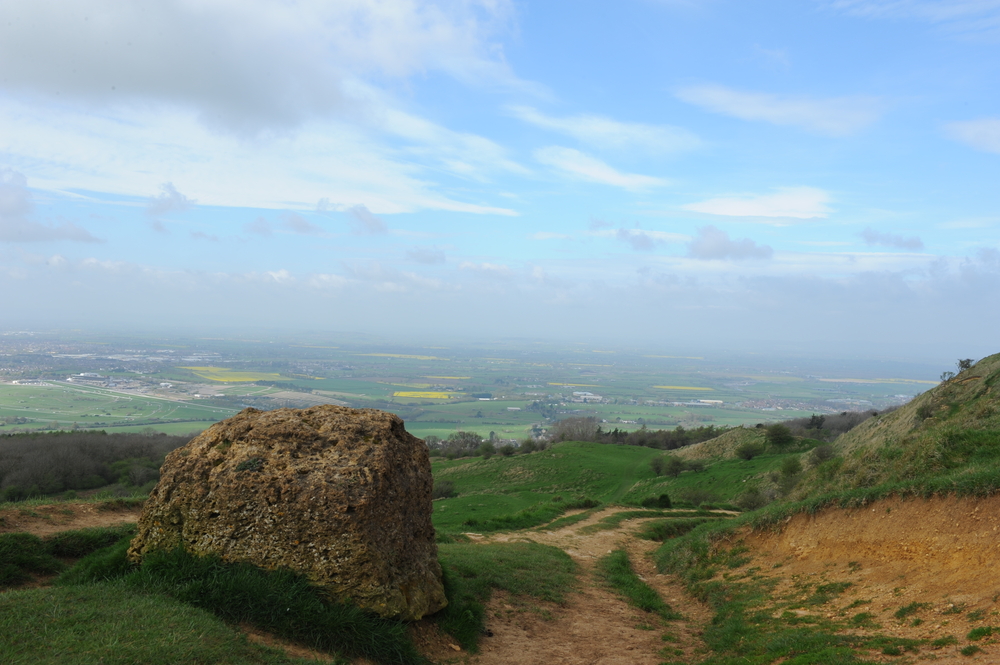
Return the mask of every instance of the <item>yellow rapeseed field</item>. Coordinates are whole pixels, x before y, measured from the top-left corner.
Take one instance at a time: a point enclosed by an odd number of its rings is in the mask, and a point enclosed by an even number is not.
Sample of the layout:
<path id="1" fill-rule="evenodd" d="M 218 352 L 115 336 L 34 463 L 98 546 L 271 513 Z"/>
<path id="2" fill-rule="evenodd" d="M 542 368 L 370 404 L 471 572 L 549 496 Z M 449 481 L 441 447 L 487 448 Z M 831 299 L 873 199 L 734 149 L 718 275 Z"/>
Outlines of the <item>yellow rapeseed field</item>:
<path id="1" fill-rule="evenodd" d="M 227 368 L 209 366 L 205 367 L 180 367 L 180 369 L 186 369 L 191 371 L 198 376 L 207 380 L 221 382 L 245 382 L 268 381 L 287 381 L 292 380 L 275 373 L 244 371 L 234 370 Z"/>
<path id="2" fill-rule="evenodd" d="M 425 399 L 448 399 L 452 397 L 451 393 L 432 391 L 400 391 L 392 393 L 394 397 L 401 397 Z"/>

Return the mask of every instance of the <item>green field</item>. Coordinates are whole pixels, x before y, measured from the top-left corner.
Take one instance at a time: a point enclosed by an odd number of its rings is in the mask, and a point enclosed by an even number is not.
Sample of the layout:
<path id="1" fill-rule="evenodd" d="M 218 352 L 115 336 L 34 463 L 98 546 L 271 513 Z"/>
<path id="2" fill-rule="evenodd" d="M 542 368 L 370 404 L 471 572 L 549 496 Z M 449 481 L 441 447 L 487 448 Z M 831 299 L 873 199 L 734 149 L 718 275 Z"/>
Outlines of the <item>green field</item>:
<path id="1" fill-rule="evenodd" d="M 42 429 L 67 430 L 75 427 L 89 429 L 106 429 L 110 431 L 137 431 L 147 427 L 169 433 L 183 433 L 200 430 L 235 413 L 237 409 L 232 409 L 194 402 L 185 402 L 88 386 L 51 382 L 46 385 L 20 385 L 0 384 L 0 432 L 27 429 L 35 430 Z M 27 422 L 4 422 L 10 419 L 26 419 Z"/>
<path id="2" fill-rule="evenodd" d="M 485 437 L 491 432 L 501 439 L 520 439 L 538 433 L 559 419 L 577 416 L 596 417 L 605 429 L 666 429 L 765 423 L 818 413 L 878 408 L 901 403 L 935 385 L 940 369 L 916 365 L 744 357 L 708 357 L 662 349 L 624 351 L 577 345 L 525 344 L 443 348 L 329 339 L 301 341 L 223 339 L 78 341 L 60 338 L 48 351 L 33 345 L 29 352 L 0 341 L 0 353 L 8 358 L 0 372 L 0 418 L 29 418 L 31 429 L 55 427 L 129 427 L 136 424 L 177 432 L 174 422 L 189 421 L 202 428 L 246 406 L 264 409 L 313 405 L 326 400 L 391 411 L 403 417 L 414 435 L 446 437 L 456 431 L 473 431 Z M 130 389 L 117 392 L 64 381 L 70 374 L 86 372 L 132 383 Z M 10 380 L 42 380 L 59 389 L 10 385 Z M 194 394 L 216 395 L 210 405 Z"/>

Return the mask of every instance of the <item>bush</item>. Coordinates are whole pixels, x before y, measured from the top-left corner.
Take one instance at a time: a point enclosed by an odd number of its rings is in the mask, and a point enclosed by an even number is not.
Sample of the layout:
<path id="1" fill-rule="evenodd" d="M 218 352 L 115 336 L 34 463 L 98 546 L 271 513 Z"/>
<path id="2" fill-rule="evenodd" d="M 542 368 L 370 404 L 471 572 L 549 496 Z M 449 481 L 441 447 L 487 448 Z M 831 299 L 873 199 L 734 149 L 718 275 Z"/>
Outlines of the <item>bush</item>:
<path id="1" fill-rule="evenodd" d="M 765 449 L 763 445 L 759 443 L 749 442 L 738 446 L 735 450 L 736 455 L 740 458 L 748 461 L 759 455 L 763 454 Z"/>
<path id="2" fill-rule="evenodd" d="M 814 467 L 819 465 L 826 461 L 831 460 L 834 456 L 834 451 L 832 446 L 828 444 L 823 444 L 813 449 L 809 456 L 809 464 Z"/>
<path id="3" fill-rule="evenodd" d="M 435 479 L 433 483 L 432 495 L 432 499 L 450 498 L 458 495 L 456 491 L 455 491 L 453 482 L 445 480 L 439 480 Z"/>
<path id="4" fill-rule="evenodd" d="M 781 472 L 783 476 L 788 477 L 796 476 L 802 472 L 802 466 L 797 456 L 784 459 L 781 465 Z"/>
<path id="5" fill-rule="evenodd" d="M 671 508 L 671 502 L 670 497 L 666 494 L 660 494 L 659 497 L 648 497 L 642 500 L 641 505 L 648 508 Z"/>
<path id="6" fill-rule="evenodd" d="M 794 437 L 788 427 L 780 423 L 777 423 L 766 427 L 766 437 L 769 444 L 777 448 L 784 448 L 795 442 Z"/>
<path id="7" fill-rule="evenodd" d="M 759 488 L 754 487 L 746 490 L 735 498 L 734 502 L 742 511 L 751 511 L 761 508 L 771 502 L 773 498 Z"/>

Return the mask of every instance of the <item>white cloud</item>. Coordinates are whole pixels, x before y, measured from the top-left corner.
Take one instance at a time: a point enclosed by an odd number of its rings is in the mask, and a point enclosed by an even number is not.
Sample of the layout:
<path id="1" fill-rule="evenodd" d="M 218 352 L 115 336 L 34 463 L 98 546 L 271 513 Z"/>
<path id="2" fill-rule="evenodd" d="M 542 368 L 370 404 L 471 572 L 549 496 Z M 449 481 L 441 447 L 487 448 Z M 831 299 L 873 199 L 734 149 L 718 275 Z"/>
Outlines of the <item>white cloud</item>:
<path id="1" fill-rule="evenodd" d="M 425 209 L 516 216 L 512 209 L 459 201 L 436 193 L 434 183 L 421 177 L 423 167 L 414 159 L 384 145 L 371 131 L 338 121 L 307 123 L 296 131 L 250 142 L 206 130 L 192 114 L 168 109 L 137 108 L 118 116 L 27 105 L 0 96 L 0 126 L 12 129 L 4 135 L 2 148 L 12 166 L 21 163 L 30 168 L 34 187 L 58 191 L 87 191 L 142 197 L 168 179 L 182 192 L 198 188 L 200 205 L 312 210 L 324 198 L 332 210 L 344 210 L 362 200 L 374 214 L 388 214 Z M 434 153 L 425 156 L 436 171 L 441 160 Z"/>
<path id="2" fill-rule="evenodd" d="M 826 218 L 831 211 L 828 205 L 830 198 L 826 191 L 816 188 L 803 186 L 778 188 L 774 194 L 754 194 L 720 197 L 681 206 L 684 210 L 722 216 L 807 219 Z"/>
<path id="3" fill-rule="evenodd" d="M 869 18 L 908 18 L 946 26 L 950 30 L 967 33 L 996 32 L 1000 27 L 1000 3 L 996 0 L 830 0 L 827 4 L 833 9 L 851 15 Z"/>
<path id="4" fill-rule="evenodd" d="M 348 209 L 347 213 L 351 219 L 352 232 L 358 235 L 376 235 L 388 233 L 388 228 L 383 220 L 374 215 L 363 205 L 356 205 Z"/>
<path id="5" fill-rule="evenodd" d="M 566 174 L 578 179 L 618 187 L 632 191 L 644 190 L 669 184 L 667 180 L 660 178 L 638 174 L 624 173 L 617 170 L 600 160 L 573 149 L 555 146 L 534 150 L 534 157 L 539 162 L 553 167 Z"/>
<path id="6" fill-rule="evenodd" d="M 468 261 L 464 261 L 459 264 L 459 269 L 468 271 L 485 276 L 506 279 L 512 277 L 512 272 L 508 265 L 487 262 L 477 263 Z"/>
<path id="7" fill-rule="evenodd" d="M 515 117 L 528 123 L 573 137 L 581 142 L 602 148 L 617 149 L 637 149 L 654 153 L 675 152 L 697 148 L 701 141 L 690 131 L 680 128 L 662 125 L 651 125 L 639 123 L 626 123 L 595 115 L 581 115 L 559 118 L 546 115 L 531 107 L 523 106 L 509 106 L 508 109 Z"/>
<path id="8" fill-rule="evenodd" d="M 228 0 L 165 0 L 151 4 L 137 0 L 84 0 L 69 7 L 59 0 L 35 0 L 4 12 L 7 19 L 0 23 L 0 77 L 7 89 L 112 107 L 149 102 L 194 107 L 203 123 L 241 132 L 297 125 L 307 118 L 351 111 L 355 105 L 342 90 L 353 77 L 374 76 L 400 78 L 432 70 L 445 72 L 467 83 L 521 90 L 537 87 L 517 79 L 506 65 L 494 37 L 510 30 L 513 13 L 509 0 L 378 0 L 290 0 L 279 3 L 257 0 L 235 3 Z"/>
<path id="9" fill-rule="evenodd" d="M 978 150 L 1000 154 L 1000 118 L 983 118 L 975 120 L 953 122 L 945 125 L 945 131 L 949 137 Z"/>
<path id="10" fill-rule="evenodd" d="M 252 222 L 246 223 L 243 228 L 245 232 L 266 237 L 272 235 L 272 230 L 270 225 L 264 217 L 259 216 Z"/>
<path id="11" fill-rule="evenodd" d="M 631 229 L 621 228 L 616 230 L 599 227 L 591 227 L 591 230 L 584 232 L 587 236 L 612 238 L 625 242 L 629 242 L 636 238 L 639 245 L 643 245 L 647 242 L 641 236 L 656 243 L 677 243 L 689 241 L 690 236 L 668 232 L 635 228 Z"/>
<path id="12" fill-rule="evenodd" d="M 65 240 L 85 242 L 101 242 L 89 232 L 71 221 L 65 220 L 56 226 L 40 223 L 29 218 L 34 208 L 31 193 L 27 186 L 27 179 L 23 174 L 8 168 L 0 168 L 0 242 L 36 242 Z"/>
<path id="13" fill-rule="evenodd" d="M 324 234 L 324 230 L 319 226 L 308 221 L 301 214 L 291 212 L 283 214 L 281 227 L 295 234 L 318 236 Z"/>
<path id="14" fill-rule="evenodd" d="M 688 256 L 696 259 L 707 260 L 733 260 L 737 261 L 751 259 L 761 260 L 770 259 L 773 255 L 773 249 L 765 245 L 758 245 L 753 241 L 747 238 L 736 240 L 730 239 L 727 233 L 711 225 L 698 229 L 697 235 L 690 244 L 688 250 Z"/>
<path id="15" fill-rule="evenodd" d="M 161 193 L 157 196 L 150 198 L 147 205 L 147 214 L 155 217 L 173 212 L 181 212 L 189 209 L 197 202 L 189 198 L 179 192 L 171 182 L 167 182 L 160 185 Z"/>
<path id="16" fill-rule="evenodd" d="M 853 134 L 876 121 L 881 114 L 883 103 L 875 97 L 861 96 L 817 99 L 804 96 L 784 95 L 741 91 L 719 85 L 707 84 L 681 88 L 677 93 L 677 98 L 712 112 L 752 121 L 762 121 L 784 126 L 795 126 L 820 134 L 832 136 L 844 136 Z"/>
<path id="17" fill-rule="evenodd" d="M 920 238 L 916 236 L 905 238 L 900 235 L 879 232 L 867 227 L 861 234 L 867 245 L 875 245 L 884 246 L 902 249 L 915 250 L 923 249 L 924 245 Z"/>

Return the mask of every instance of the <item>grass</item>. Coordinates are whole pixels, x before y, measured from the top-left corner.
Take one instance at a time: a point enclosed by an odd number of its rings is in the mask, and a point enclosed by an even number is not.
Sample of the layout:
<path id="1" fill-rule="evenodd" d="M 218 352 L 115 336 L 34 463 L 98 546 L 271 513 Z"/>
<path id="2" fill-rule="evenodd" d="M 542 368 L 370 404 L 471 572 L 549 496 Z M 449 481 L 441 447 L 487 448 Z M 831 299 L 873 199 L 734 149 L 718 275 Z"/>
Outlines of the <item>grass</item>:
<path id="1" fill-rule="evenodd" d="M 576 586 L 576 565 L 566 553 L 557 548 L 528 542 L 486 544 L 460 543 L 439 545 L 439 556 L 445 576 L 445 588 L 450 605 L 434 616 L 440 627 L 454 637 L 463 648 L 473 652 L 477 650 L 478 639 L 485 631 L 485 605 L 495 590 L 502 590 L 514 595 L 555 603 L 563 603 L 567 592 Z"/>
<path id="2" fill-rule="evenodd" d="M 649 540 L 662 542 L 671 538 L 683 535 L 701 525 L 709 522 L 716 521 L 721 518 L 700 517 L 702 518 L 676 519 L 664 520 L 648 523 L 642 530 L 637 533 L 638 537 Z"/>
<path id="3" fill-rule="evenodd" d="M 529 528 L 550 522 L 567 510 L 576 509 L 588 509 L 596 507 L 599 503 L 591 499 L 584 498 L 573 502 L 558 502 L 540 503 L 515 513 L 483 518 L 471 517 L 462 522 L 462 526 L 483 533 L 499 531 L 509 531 Z"/>
<path id="4" fill-rule="evenodd" d="M 62 665 L 80 663 L 171 665 L 178 663 L 233 665 L 278 665 L 312 662 L 288 657 L 282 652 L 248 643 L 244 636 L 210 613 L 158 594 L 123 593 L 119 587 L 105 586 L 51 588 L 11 591 L 0 595 L 0 661 L 8 665 Z"/>
<path id="5" fill-rule="evenodd" d="M 58 558 L 79 558 L 113 544 L 123 537 L 130 537 L 134 532 L 134 525 L 125 525 L 120 527 L 87 529 L 64 532 L 43 538 L 27 533 L 12 533 L 0 534 L 0 588 L 17 586 L 32 581 L 36 575 L 50 575 L 61 572 L 68 567 Z"/>
<path id="6" fill-rule="evenodd" d="M 640 579 L 633 569 L 626 550 L 616 550 L 597 561 L 597 574 L 632 605 L 644 611 L 657 614 L 664 620 L 673 620 L 682 618 L 680 614 L 675 611 L 659 596 L 657 592 Z"/>
<path id="7" fill-rule="evenodd" d="M 633 519 L 647 519 L 665 517 L 671 517 L 680 518 L 692 516 L 704 516 L 711 515 L 709 511 L 657 510 L 625 510 L 606 516 L 594 524 L 582 528 L 577 531 L 581 535 L 586 535 L 606 530 L 615 530 L 625 521 Z"/>
<path id="8" fill-rule="evenodd" d="M 112 546 L 89 555 L 58 582 L 66 588 L 114 588 L 124 598 L 140 595 L 165 596 L 182 603 L 208 611 L 230 624 L 247 623 L 267 632 L 314 649 L 354 657 L 364 657 L 379 663 L 419 664 L 424 662 L 409 639 L 404 623 L 376 617 L 354 606 L 328 600 L 302 576 L 287 570 L 266 571 L 244 563 L 225 563 L 216 557 L 197 557 L 180 550 L 154 552 L 145 558 L 141 566 L 131 566 L 125 558 L 129 538 L 124 538 Z"/>

